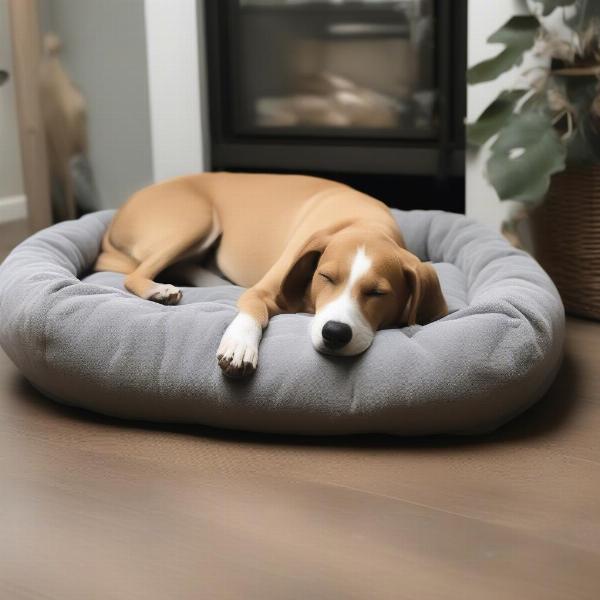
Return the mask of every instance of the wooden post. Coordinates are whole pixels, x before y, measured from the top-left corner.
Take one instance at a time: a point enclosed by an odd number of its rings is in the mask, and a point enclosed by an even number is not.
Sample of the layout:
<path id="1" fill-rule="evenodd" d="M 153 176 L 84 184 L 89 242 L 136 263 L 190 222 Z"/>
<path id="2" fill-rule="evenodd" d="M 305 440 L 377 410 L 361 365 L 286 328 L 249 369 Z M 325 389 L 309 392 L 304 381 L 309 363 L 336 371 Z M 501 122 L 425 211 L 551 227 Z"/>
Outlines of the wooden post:
<path id="1" fill-rule="evenodd" d="M 29 221 L 32 230 L 36 231 L 52 224 L 52 215 L 48 163 L 45 136 L 41 112 L 39 89 L 39 69 L 41 53 L 41 39 L 37 0 L 9 0 L 10 22 L 13 57 L 13 68 L 16 96 L 24 184 L 27 201 Z"/>

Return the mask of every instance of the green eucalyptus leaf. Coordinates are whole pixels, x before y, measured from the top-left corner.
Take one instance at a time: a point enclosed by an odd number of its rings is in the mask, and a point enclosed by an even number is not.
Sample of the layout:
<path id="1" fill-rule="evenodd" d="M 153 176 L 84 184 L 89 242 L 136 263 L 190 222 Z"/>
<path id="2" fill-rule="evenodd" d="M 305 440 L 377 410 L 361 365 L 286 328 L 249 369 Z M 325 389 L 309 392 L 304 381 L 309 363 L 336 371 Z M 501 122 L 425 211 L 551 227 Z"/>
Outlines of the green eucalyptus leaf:
<path id="1" fill-rule="evenodd" d="M 505 45 L 505 49 L 496 56 L 477 64 L 469 69 L 467 73 L 468 83 L 475 84 L 495 79 L 501 74 L 522 62 L 524 52 L 531 48 L 535 41 L 540 25 L 536 17 L 529 15 L 519 15 L 511 18 L 499 29 L 488 38 L 488 42 L 501 44 Z"/>
<path id="2" fill-rule="evenodd" d="M 488 43 L 497 43 L 507 45 L 523 45 L 532 46 L 536 35 L 541 25 L 538 19 L 532 15 L 517 15 L 512 17 L 501 27 L 487 38 Z"/>
<path id="3" fill-rule="evenodd" d="M 533 204 L 541 201 L 547 192 L 552 174 L 564 170 L 565 166 L 566 149 L 548 116 L 537 113 L 523 113 L 515 116 L 502 130 L 491 148 L 491 155 L 487 165 L 487 176 L 501 200 L 511 199 Z"/>
<path id="4" fill-rule="evenodd" d="M 557 8 L 562 7 L 571 6 L 575 4 L 577 0 L 535 0 L 543 5 L 543 15 L 546 16 L 550 14 Z"/>
<path id="5" fill-rule="evenodd" d="M 538 112 L 543 110 L 547 107 L 547 103 L 546 96 L 545 92 L 541 93 L 534 93 L 524 102 L 523 102 L 520 108 L 520 112 L 525 112 L 537 110 Z"/>
<path id="6" fill-rule="evenodd" d="M 511 91 L 503 91 L 484 111 L 474 123 L 467 124 L 466 131 L 468 143 L 477 146 L 481 146 L 497 133 L 507 122 L 513 113 L 516 104 L 528 90 L 513 90 Z"/>

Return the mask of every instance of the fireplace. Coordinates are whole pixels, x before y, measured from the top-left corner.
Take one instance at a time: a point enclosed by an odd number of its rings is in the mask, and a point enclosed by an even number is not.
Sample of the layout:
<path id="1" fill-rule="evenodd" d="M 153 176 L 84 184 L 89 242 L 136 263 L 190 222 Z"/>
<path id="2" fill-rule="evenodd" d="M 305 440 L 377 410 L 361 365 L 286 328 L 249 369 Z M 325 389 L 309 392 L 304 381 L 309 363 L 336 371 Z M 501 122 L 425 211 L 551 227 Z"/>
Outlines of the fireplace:
<path id="1" fill-rule="evenodd" d="M 205 0 L 212 166 L 216 170 L 232 170 L 310 173 L 345 181 L 393 205 L 408 208 L 440 208 L 461 212 L 464 208 L 464 140 L 466 37 L 466 0 Z"/>

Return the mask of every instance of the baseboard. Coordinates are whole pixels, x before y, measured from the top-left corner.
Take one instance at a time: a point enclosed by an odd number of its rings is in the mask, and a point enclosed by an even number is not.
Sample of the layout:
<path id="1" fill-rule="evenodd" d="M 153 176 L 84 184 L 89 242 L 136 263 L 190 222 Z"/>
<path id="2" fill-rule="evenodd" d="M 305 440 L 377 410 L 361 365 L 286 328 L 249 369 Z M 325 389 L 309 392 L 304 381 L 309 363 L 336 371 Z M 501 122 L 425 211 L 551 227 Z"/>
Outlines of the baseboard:
<path id="1" fill-rule="evenodd" d="M 19 220 L 27 219 L 27 207 L 26 198 L 23 194 L 18 196 L 0 197 L 0 223 L 4 223 Z"/>

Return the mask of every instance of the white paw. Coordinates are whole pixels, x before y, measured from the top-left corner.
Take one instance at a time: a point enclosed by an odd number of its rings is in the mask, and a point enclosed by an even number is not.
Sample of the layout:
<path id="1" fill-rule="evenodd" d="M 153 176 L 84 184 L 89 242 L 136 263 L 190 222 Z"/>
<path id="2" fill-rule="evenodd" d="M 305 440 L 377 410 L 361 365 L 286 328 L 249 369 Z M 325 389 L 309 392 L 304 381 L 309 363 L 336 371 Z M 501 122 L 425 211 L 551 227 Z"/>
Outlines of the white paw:
<path id="1" fill-rule="evenodd" d="M 225 331 L 217 352 L 218 363 L 226 376 L 237 378 L 247 376 L 254 372 L 257 366 L 258 356 L 258 348 L 262 334 L 262 328 L 249 314 L 239 313 Z"/>
<path id="2" fill-rule="evenodd" d="M 155 302 L 166 305 L 172 305 L 176 304 L 181 300 L 182 294 L 180 290 L 172 285 L 168 284 L 157 284 L 150 292 L 148 299 Z"/>

